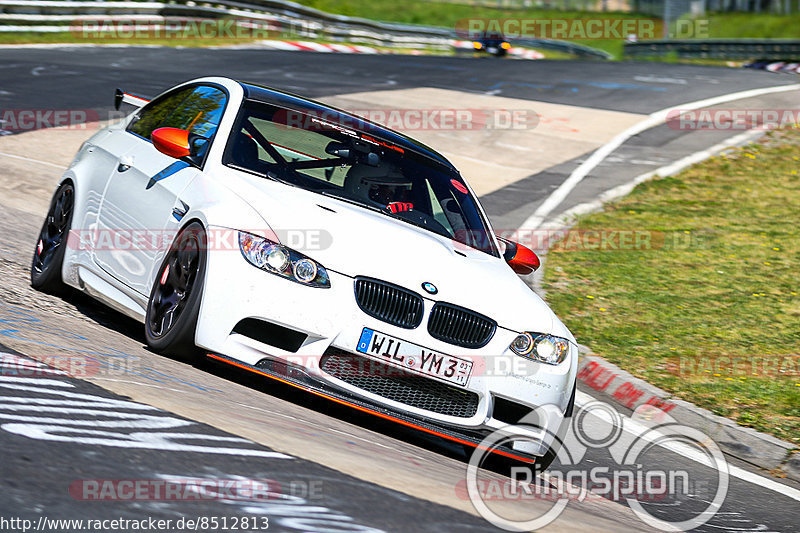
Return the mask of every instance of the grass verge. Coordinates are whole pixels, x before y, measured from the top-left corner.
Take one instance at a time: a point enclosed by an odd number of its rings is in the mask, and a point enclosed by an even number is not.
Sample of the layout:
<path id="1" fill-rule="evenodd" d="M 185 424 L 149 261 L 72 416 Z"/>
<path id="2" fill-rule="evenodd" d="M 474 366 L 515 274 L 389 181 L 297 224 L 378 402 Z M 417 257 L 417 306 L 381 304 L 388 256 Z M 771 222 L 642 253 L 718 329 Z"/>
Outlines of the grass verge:
<path id="1" fill-rule="evenodd" d="M 587 250 L 584 240 L 565 241 L 549 253 L 545 281 L 549 302 L 581 342 L 606 359 L 681 398 L 758 430 L 800 445 L 800 277 L 796 271 L 800 258 L 800 157 L 800 129 L 793 128 L 767 134 L 760 143 L 714 157 L 675 176 L 642 183 L 626 198 L 606 206 L 605 211 L 580 219 L 573 235 L 598 235 L 585 232 L 629 230 L 642 236 L 640 244 L 612 249 Z"/>

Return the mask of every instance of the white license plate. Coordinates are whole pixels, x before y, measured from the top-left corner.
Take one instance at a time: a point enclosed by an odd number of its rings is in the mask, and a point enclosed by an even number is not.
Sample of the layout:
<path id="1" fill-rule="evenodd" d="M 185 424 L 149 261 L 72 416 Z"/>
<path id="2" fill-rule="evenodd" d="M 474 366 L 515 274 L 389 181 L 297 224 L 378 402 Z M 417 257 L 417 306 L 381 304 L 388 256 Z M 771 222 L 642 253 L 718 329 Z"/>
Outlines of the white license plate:
<path id="1" fill-rule="evenodd" d="M 420 346 L 364 327 L 357 346 L 357 351 L 373 359 L 379 360 L 395 367 L 438 378 L 442 380 L 462 386 L 467 384 L 473 364 L 470 360 L 448 355 L 437 353 Z"/>
<path id="2" fill-rule="evenodd" d="M 488 47 L 487 50 L 488 53 L 492 54 L 497 52 L 497 48 L 495 47 Z"/>

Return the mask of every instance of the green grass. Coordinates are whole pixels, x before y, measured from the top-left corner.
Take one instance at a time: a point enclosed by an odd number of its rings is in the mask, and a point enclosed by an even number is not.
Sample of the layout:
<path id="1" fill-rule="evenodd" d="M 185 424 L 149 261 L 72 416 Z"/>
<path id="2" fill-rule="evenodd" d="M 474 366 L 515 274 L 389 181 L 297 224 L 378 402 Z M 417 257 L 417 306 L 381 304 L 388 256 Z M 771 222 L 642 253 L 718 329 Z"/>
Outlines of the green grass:
<path id="1" fill-rule="evenodd" d="M 711 38 L 783 38 L 800 39 L 800 14 L 782 15 L 739 13 L 712 13 L 707 16 L 709 23 L 709 34 Z"/>
<path id="2" fill-rule="evenodd" d="M 764 142 L 703 162 L 673 177 L 653 180 L 637 187 L 629 196 L 578 222 L 576 230 L 622 229 L 649 232 L 653 246 L 607 251 L 577 250 L 566 245 L 551 251 L 548 257 L 545 284 L 550 304 L 583 343 L 593 351 L 634 374 L 678 396 L 745 425 L 800 445 L 800 277 L 796 271 L 800 258 L 800 174 L 800 130 L 789 129 L 767 136 Z M 722 357 L 735 357 L 736 365 L 727 365 Z M 765 364 L 780 365 L 765 373 Z"/>

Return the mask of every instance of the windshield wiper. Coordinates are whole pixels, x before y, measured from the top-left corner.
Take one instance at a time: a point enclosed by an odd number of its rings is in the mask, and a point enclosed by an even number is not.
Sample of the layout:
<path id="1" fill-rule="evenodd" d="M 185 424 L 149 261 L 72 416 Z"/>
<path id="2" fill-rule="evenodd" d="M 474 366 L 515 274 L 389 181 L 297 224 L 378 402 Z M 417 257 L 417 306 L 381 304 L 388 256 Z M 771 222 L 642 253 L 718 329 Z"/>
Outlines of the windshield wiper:
<path id="1" fill-rule="evenodd" d="M 270 171 L 270 172 L 265 173 L 252 169 L 245 167 L 240 166 L 233 163 L 228 163 L 227 167 L 228 166 L 237 170 L 244 171 L 249 173 L 254 174 L 260 177 L 272 180 L 290 186 L 297 187 L 298 185 L 279 177 L 276 173 Z"/>
<path id="2" fill-rule="evenodd" d="M 337 199 L 366 209 L 385 214 L 389 213 L 381 209 L 374 206 L 368 205 L 340 195 L 332 193 L 323 189 L 318 191 L 314 191 L 327 197 Z"/>

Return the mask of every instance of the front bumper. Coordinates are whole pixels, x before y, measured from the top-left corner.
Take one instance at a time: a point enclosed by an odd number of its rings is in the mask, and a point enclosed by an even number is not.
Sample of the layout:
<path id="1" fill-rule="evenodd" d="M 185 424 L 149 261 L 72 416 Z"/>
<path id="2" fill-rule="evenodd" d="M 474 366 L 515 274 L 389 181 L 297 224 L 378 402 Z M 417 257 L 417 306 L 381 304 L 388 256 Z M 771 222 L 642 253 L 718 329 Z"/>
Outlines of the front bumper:
<path id="1" fill-rule="evenodd" d="M 196 344 L 210 353 L 267 375 L 275 374 L 273 361 L 288 365 L 302 386 L 346 398 L 348 402 L 367 405 L 401 419 L 474 439 L 517 422 L 520 414 L 529 409 L 537 409 L 539 432 L 519 430 L 526 438 L 525 450 L 535 455 L 543 454 L 558 431 L 574 385 L 577 365 L 577 347 L 571 344 L 569 357 L 559 366 L 544 365 L 515 355 L 507 348 L 518 333 L 499 326 L 487 345 L 479 349 L 461 348 L 433 338 L 427 331 L 427 318 L 435 301 L 425 297 L 423 321 L 416 329 L 404 329 L 369 316 L 360 309 L 354 296 L 354 278 L 329 270 L 331 288 L 323 289 L 301 285 L 260 270 L 247 263 L 238 250 L 214 250 L 209 252 L 202 304 L 197 326 Z M 469 415 L 452 416 L 395 400 L 388 395 L 378 394 L 324 370 L 324 357 L 343 352 L 359 358 L 355 350 L 364 327 L 419 345 L 436 352 L 470 359 L 473 363 L 472 372 L 465 387 L 451 386 L 462 390 L 478 403 Z M 297 332 L 303 340 L 296 349 L 284 349 L 233 330 L 244 319 L 258 319 Z M 294 379 L 279 372 L 277 377 Z"/>

